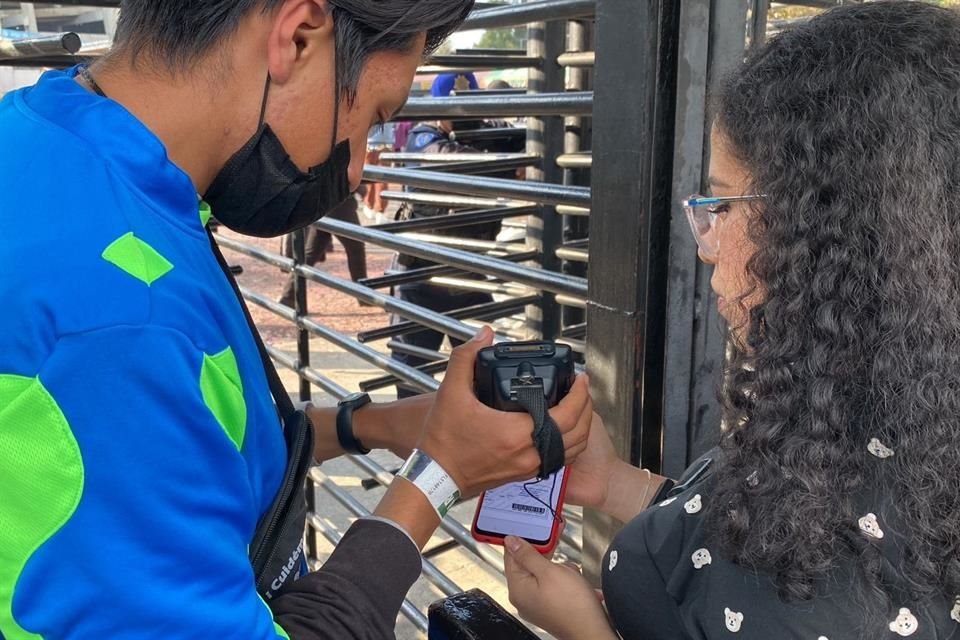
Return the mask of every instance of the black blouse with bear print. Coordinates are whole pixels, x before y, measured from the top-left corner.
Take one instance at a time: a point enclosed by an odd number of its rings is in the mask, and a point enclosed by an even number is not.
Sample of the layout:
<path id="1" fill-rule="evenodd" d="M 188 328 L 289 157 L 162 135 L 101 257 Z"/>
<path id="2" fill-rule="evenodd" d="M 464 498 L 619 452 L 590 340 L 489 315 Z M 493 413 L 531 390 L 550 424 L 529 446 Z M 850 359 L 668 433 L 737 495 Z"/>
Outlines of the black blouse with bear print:
<path id="1" fill-rule="evenodd" d="M 794 604 L 781 602 L 772 579 L 746 570 L 712 552 L 706 540 L 702 515 L 714 485 L 708 474 L 686 490 L 643 511 L 619 533 L 605 555 L 602 569 L 603 591 L 608 611 L 615 627 L 624 640 L 860 640 L 863 624 L 862 613 L 853 599 L 853 561 L 840 565 L 819 598 Z M 946 599 L 924 607 L 904 601 L 888 613 L 877 640 L 929 640 L 960 639 L 960 599 Z M 904 590 L 898 570 L 902 538 L 898 536 L 895 523 L 885 518 L 891 511 L 881 498 L 870 497 L 876 507 L 859 518 L 860 533 L 878 540 L 884 557 L 883 576 L 893 594 Z M 895 453 L 874 439 L 867 450 L 881 461 Z M 690 467 L 699 467 L 702 459 Z"/>

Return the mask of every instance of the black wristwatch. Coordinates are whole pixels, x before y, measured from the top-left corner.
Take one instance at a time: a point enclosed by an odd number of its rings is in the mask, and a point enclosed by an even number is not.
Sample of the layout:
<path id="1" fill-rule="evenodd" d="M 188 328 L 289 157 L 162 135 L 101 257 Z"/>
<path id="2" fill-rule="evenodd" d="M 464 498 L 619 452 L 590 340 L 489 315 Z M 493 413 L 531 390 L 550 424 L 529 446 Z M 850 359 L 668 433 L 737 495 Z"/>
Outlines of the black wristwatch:
<path id="1" fill-rule="evenodd" d="M 336 417 L 336 427 L 338 440 L 341 447 L 345 452 L 365 455 L 370 452 L 355 436 L 353 432 L 352 421 L 353 412 L 369 404 L 372 398 L 366 393 L 354 393 L 339 402 Z"/>

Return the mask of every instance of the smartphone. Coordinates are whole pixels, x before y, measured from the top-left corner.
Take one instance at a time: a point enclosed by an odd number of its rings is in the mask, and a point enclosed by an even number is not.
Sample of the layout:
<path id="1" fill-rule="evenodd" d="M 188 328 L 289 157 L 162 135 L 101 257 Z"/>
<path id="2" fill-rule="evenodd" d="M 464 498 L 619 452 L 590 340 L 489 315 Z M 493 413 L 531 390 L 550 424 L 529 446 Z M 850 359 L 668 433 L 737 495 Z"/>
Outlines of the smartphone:
<path id="1" fill-rule="evenodd" d="M 485 492 L 480 496 L 471 531 L 474 538 L 483 542 L 502 545 L 505 537 L 509 534 L 523 538 L 543 554 L 549 554 L 555 549 L 563 526 L 562 513 L 567 474 L 565 468 L 542 480 L 535 478 L 522 482 L 514 482 Z M 475 372 L 475 390 L 479 399 L 487 405 L 502 411 L 523 411 L 512 391 L 517 385 L 534 385 L 542 388 L 548 407 L 553 407 L 568 393 L 575 379 L 573 356 L 569 346 L 550 342 L 505 342 L 482 350 L 478 356 Z"/>
<path id="2" fill-rule="evenodd" d="M 523 538 L 541 553 L 546 555 L 553 552 L 558 542 L 563 522 L 561 515 L 566 487 L 567 469 L 564 468 L 543 480 L 534 479 L 524 482 L 514 482 L 485 492 L 480 496 L 472 527 L 472 537 L 482 542 L 502 545 L 506 536 L 511 535 Z"/>

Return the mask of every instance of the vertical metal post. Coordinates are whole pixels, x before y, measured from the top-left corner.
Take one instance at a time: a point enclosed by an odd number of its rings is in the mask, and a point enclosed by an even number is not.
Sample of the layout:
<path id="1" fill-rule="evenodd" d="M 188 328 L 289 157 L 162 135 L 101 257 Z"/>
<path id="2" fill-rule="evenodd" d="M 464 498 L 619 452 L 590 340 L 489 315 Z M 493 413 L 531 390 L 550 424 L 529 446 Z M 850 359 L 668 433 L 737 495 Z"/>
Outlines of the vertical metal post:
<path id="1" fill-rule="evenodd" d="M 747 24 L 747 38 L 749 42 L 749 46 L 753 47 L 761 44 L 765 41 L 766 37 L 767 20 L 770 7 L 770 0 L 751 0 L 750 5 L 750 13 L 749 20 Z"/>
<path id="2" fill-rule="evenodd" d="M 692 0 L 681 4 L 676 127 L 672 197 L 664 379 L 662 472 L 676 478 L 694 457 L 714 444 L 719 433 L 720 419 L 717 392 L 723 362 L 725 337 L 716 312 L 715 295 L 710 286 L 711 268 L 697 260 L 697 248 L 680 203 L 681 199 L 700 191 L 708 170 L 708 145 L 711 117 L 706 108 L 709 88 L 729 66 L 742 57 L 747 23 L 746 4 L 716 0 Z"/>
<path id="3" fill-rule="evenodd" d="M 106 35 L 112 40 L 115 35 L 119 17 L 119 9 L 113 9 L 109 8 L 107 9 L 103 9 L 101 13 Z"/>
<path id="4" fill-rule="evenodd" d="M 25 20 L 26 30 L 32 33 L 37 33 L 39 30 L 34 3 L 30 2 L 23 3 L 20 3 L 20 8 Z"/>
<path id="5" fill-rule="evenodd" d="M 702 292 L 697 285 L 705 271 L 696 256 L 697 247 L 677 200 L 700 191 L 706 138 L 708 134 L 705 112 L 709 45 L 708 39 L 712 0 L 691 0 L 682 6 L 678 63 L 678 81 L 673 196 L 674 204 L 671 210 L 669 281 L 667 313 L 664 402 L 663 473 L 676 478 L 686 465 L 690 446 L 688 425 L 691 418 L 690 394 L 693 377 L 691 356 L 693 349 L 695 323 L 709 301 L 709 292 Z"/>
<path id="6" fill-rule="evenodd" d="M 298 318 L 308 315 L 307 290 L 307 280 L 300 275 L 296 275 L 294 281 L 294 308 Z M 298 364 L 300 368 L 310 366 L 310 334 L 305 328 L 299 328 L 297 334 Z M 305 237 L 305 231 L 302 229 L 295 232 L 292 237 L 293 247 L 293 257 L 295 264 L 300 265 L 305 264 L 306 260 Z M 301 401 L 309 401 L 311 397 L 311 384 L 305 379 L 299 376 L 299 397 Z"/>
<path id="7" fill-rule="evenodd" d="M 620 456 L 656 471 L 660 469 L 664 319 L 672 173 L 679 3 L 654 0 L 598 0 L 593 145 L 593 195 L 591 219 L 590 296 L 587 312 L 588 321 L 587 360 L 590 364 L 595 405 L 605 420 Z M 595 576 L 604 551 L 619 525 L 598 513 L 587 513 L 584 528 L 584 560 L 588 573 Z"/>
<path id="8" fill-rule="evenodd" d="M 533 23 L 528 26 L 527 55 L 544 58 L 543 69 L 530 68 L 528 90 L 532 93 L 564 91 L 564 69 L 557 62 L 558 56 L 562 53 L 566 43 L 566 24 L 563 20 L 544 23 Z M 558 184 L 562 182 L 563 172 L 556 164 L 556 157 L 563 152 L 564 137 L 562 117 L 527 118 L 527 153 L 541 155 L 541 166 L 527 168 L 527 180 L 542 181 Z M 527 228 L 527 244 L 541 252 L 540 265 L 544 270 L 560 272 L 561 262 L 556 256 L 555 250 L 563 241 L 563 222 L 553 205 L 541 205 L 538 214 L 528 217 Z M 528 332 L 532 338 L 555 339 L 560 333 L 561 312 L 553 294 L 545 293 L 540 306 L 527 308 Z"/>
<path id="9" fill-rule="evenodd" d="M 696 319 L 694 325 L 692 380 L 690 384 L 691 412 L 688 424 L 690 439 L 687 462 L 689 462 L 704 450 L 715 445 L 720 426 L 720 413 L 717 401 L 718 386 L 725 356 L 727 337 L 716 309 L 716 297 L 710 285 L 712 269 L 698 262 Z M 746 7 L 741 3 L 730 3 L 723 0 L 712 0 L 709 40 L 710 45 L 707 72 L 707 97 L 729 72 L 743 60 L 746 43 Z M 709 146 L 705 145 L 702 165 L 701 184 L 705 183 L 709 173 Z M 707 112 L 707 126 L 705 133 L 708 140 L 713 114 Z M 763 34 L 766 30 L 766 11 L 764 11 Z"/>
<path id="10" fill-rule="evenodd" d="M 579 116 L 567 116 L 564 123 L 564 154 L 575 153 L 590 147 L 583 144 L 589 141 L 588 131 L 590 119 Z M 587 50 L 588 34 L 588 24 L 581 21 L 571 21 L 568 25 L 567 43 L 566 52 L 579 52 Z M 588 220 L 581 216 L 564 216 L 563 240 L 565 244 L 570 241 L 583 239 L 588 236 Z M 571 91 L 579 91 L 587 89 L 589 71 L 581 67 L 572 67 L 567 70 L 566 88 Z M 563 174 L 563 185 L 589 186 L 589 179 L 583 169 L 564 169 Z M 585 313 L 580 309 L 569 307 L 562 307 L 562 322 L 563 328 L 585 322 Z M 563 273 L 580 277 L 586 277 L 586 264 L 574 262 L 564 262 L 562 266 Z"/>

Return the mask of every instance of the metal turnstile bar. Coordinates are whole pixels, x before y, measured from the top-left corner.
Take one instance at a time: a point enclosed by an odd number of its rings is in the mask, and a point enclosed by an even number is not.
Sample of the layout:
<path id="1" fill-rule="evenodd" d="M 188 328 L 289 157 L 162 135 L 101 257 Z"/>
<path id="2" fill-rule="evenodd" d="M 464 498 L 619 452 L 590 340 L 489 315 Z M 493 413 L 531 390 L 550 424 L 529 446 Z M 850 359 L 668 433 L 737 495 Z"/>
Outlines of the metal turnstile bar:
<path id="1" fill-rule="evenodd" d="M 344 397 L 350 393 L 349 391 L 337 383 L 311 367 L 301 366 L 299 362 L 294 358 L 274 347 L 266 343 L 266 350 L 273 360 L 282 366 L 297 373 L 304 379 L 316 385 L 326 392 L 335 397 Z"/>
<path id="2" fill-rule="evenodd" d="M 555 256 L 564 260 L 575 262 L 588 263 L 589 261 L 589 252 L 586 250 L 564 246 L 555 249 Z"/>
<path id="3" fill-rule="evenodd" d="M 529 201 L 523 200 L 487 198 L 481 198 L 443 193 L 432 193 L 397 191 L 384 190 L 382 194 L 383 198 L 390 201 L 439 206 L 454 209 L 485 209 L 505 207 L 529 206 Z M 369 182 L 376 182 L 376 180 L 365 180 Z"/>
<path id="4" fill-rule="evenodd" d="M 243 298 L 288 320 L 318 336 L 340 347 L 346 351 L 396 375 L 417 388 L 429 392 L 434 391 L 440 386 L 434 379 L 413 368 L 393 360 L 388 356 L 312 320 L 304 317 L 297 318 L 294 310 L 271 300 L 264 296 L 241 287 Z"/>
<path id="5" fill-rule="evenodd" d="M 437 235 L 412 232 L 401 233 L 402 238 L 425 242 L 440 246 L 458 247 L 466 250 L 484 252 L 501 252 L 509 254 L 528 254 L 537 251 L 519 242 L 506 242 L 479 240 L 455 236 Z"/>
<path id="6" fill-rule="evenodd" d="M 526 206 L 524 207 L 504 207 L 429 217 L 415 218 L 408 220 L 372 225 L 371 228 L 389 232 L 408 232 L 424 230 L 434 230 L 455 228 L 503 220 L 508 218 L 532 215 L 539 211 L 537 206 Z"/>
<path id="7" fill-rule="evenodd" d="M 589 217 L 591 210 L 587 207 L 581 207 L 560 205 L 556 207 L 557 213 L 561 215 L 583 217 Z"/>
<path id="8" fill-rule="evenodd" d="M 514 285 L 487 280 L 481 280 L 443 276 L 431 278 L 430 282 L 437 285 L 460 290 L 486 292 L 484 293 L 515 296 L 522 296 L 531 295 L 531 290 L 526 287 Z"/>
<path id="9" fill-rule="evenodd" d="M 435 350 L 427 349 L 395 340 L 391 340 L 387 345 L 390 350 L 419 358 L 430 363 L 438 362 L 449 358 L 449 354 L 445 354 Z"/>
<path id="10" fill-rule="evenodd" d="M 586 310 L 586 299 L 579 297 L 575 297 L 563 295 L 557 295 L 556 299 L 558 303 L 564 306 L 568 306 Z"/>
<path id="11" fill-rule="evenodd" d="M 591 192 L 589 188 L 546 183 L 440 173 L 426 170 L 367 166 L 364 171 L 364 179 L 368 181 L 398 183 L 420 188 L 439 190 L 468 195 L 512 198 L 545 204 L 587 207 L 591 205 Z"/>
<path id="12" fill-rule="evenodd" d="M 533 22 L 589 17 L 594 14 L 596 7 L 595 0 L 540 0 L 542 1 L 505 5 L 499 7 L 474 11 L 467 19 L 462 28 L 463 30 L 484 29 L 493 29 L 527 24 Z"/>
<path id="13" fill-rule="evenodd" d="M 463 271 L 459 269 L 442 265 L 431 266 L 401 271 L 388 272 L 384 275 L 359 281 L 363 285 L 373 289 L 382 289 L 407 284 L 424 283 L 435 277 L 463 275 Z"/>
<path id="14" fill-rule="evenodd" d="M 422 153 L 410 152 L 386 152 L 381 154 L 380 159 L 384 161 L 393 162 L 431 163 L 442 164 L 448 163 L 455 164 L 466 162 L 478 162 L 500 160 L 514 160 L 532 157 L 537 157 L 522 153 L 511 154 L 507 153 L 489 153 L 481 152 L 459 153 L 432 153 L 426 152 Z"/>
<path id="15" fill-rule="evenodd" d="M 470 70 L 477 71 L 486 70 L 519 69 L 531 67 L 539 67 L 543 65 L 543 59 L 529 56 L 497 55 L 455 54 L 457 55 L 436 55 L 429 58 L 425 64 L 419 67 L 418 72 L 423 74 L 436 73 L 442 73 L 460 70 Z"/>
<path id="16" fill-rule="evenodd" d="M 472 306 L 450 312 L 446 314 L 455 319 L 491 320 L 512 314 L 523 309 L 526 305 L 535 304 L 539 301 L 540 296 L 529 296 L 505 301 Z M 357 333 L 357 339 L 364 343 L 422 330 L 422 326 L 415 322 L 407 321 L 381 328 Z"/>
<path id="17" fill-rule="evenodd" d="M 420 258 L 450 265 L 475 273 L 490 275 L 523 285 L 580 298 L 586 298 L 588 294 L 587 279 L 548 272 L 515 264 L 481 255 L 446 248 L 395 236 L 391 234 L 331 219 L 322 219 L 316 224 L 322 229 L 347 238 L 370 243 Z"/>
<path id="18" fill-rule="evenodd" d="M 539 164 L 540 160 L 538 156 L 526 155 L 521 157 L 510 159 L 455 162 L 447 163 L 435 163 L 431 165 L 422 165 L 418 167 L 409 167 L 412 169 L 429 170 L 437 172 L 446 172 L 473 175 L 493 173 L 501 173 Z"/>
<path id="19" fill-rule="evenodd" d="M 407 319 L 415 320 L 432 329 L 466 340 L 472 338 L 475 332 L 468 326 L 444 315 L 425 308 L 372 290 L 363 286 L 304 265 L 295 265 L 292 260 L 216 234 L 217 240 L 225 247 L 268 262 L 286 271 L 293 271 L 307 279 L 322 284 Z M 326 334 L 335 334 L 338 342 L 354 343 L 351 347 L 342 347 L 348 350 L 363 347 L 355 354 L 369 360 L 376 354 L 380 357 L 370 361 L 382 367 L 383 356 L 360 343 L 351 340 L 307 318 L 297 318 L 293 310 L 257 294 L 251 293 L 264 307 L 309 330 Z M 414 375 L 415 384 L 429 391 L 435 389 L 435 381 L 410 368 L 409 373 Z M 393 362 L 386 358 L 388 364 Z"/>
<path id="20" fill-rule="evenodd" d="M 459 269 L 442 265 L 436 265 L 403 271 L 389 272 L 383 276 L 368 278 L 358 282 L 363 285 L 372 289 L 379 289 L 411 283 L 423 282 L 435 277 L 466 275 L 463 271 Z M 503 255 L 496 255 L 492 252 L 488 255 L 512 262 L 525 262 L 536 258 L 540 252 L 532 252 Z"/>
<path id="21" fill-rule="evenodd" d="M 595 66 L 595 51 L 584 51 L 582 52 L 567 52 L 558 56 L 557 61 L 559 65 L 569 67 L 591 67 Z"/>
<path id="22" fill-rule="evenodd" d="M 563 154 L 557 157 L 556 162 L 559 167 L 567 169 L 588 169 L 592 168 L 592 152 L 579 152 L 575 153 Z"/>
<path id="23" fill-rule="evenodd" d="M 75 54 L 81 49 L 81 40 L 78 34 L 71 32 L 59 35 L 11 40 L 0 37 L 0 60 L 38 57 L 67 54 Z"/>
<path id="24" fill-rule="evenodd" d="M 543 116 L 559 116 L 570 115 L 591 116 L 593 108 L 593 92 L 580 92 L 531 94 L 505 97 L 492 95 L 482 95 L 463 97 L 437 97 L 411 98 L 395 118 L 399 120 L 433 120 L 467 118 Z"/>
<path id="25" fill-rule="evenodd" d="M 386 375 L 359 382 L 359 389 L 364 392 L 369 392 L 392 386 L 402 382 L 397 377 L 390 375 Z M 440 373 L 445 371 L 449 362 L 445 360 L 443 361 L 430 363 L 416 367 L 420 371 L 428 375 Z"/>

